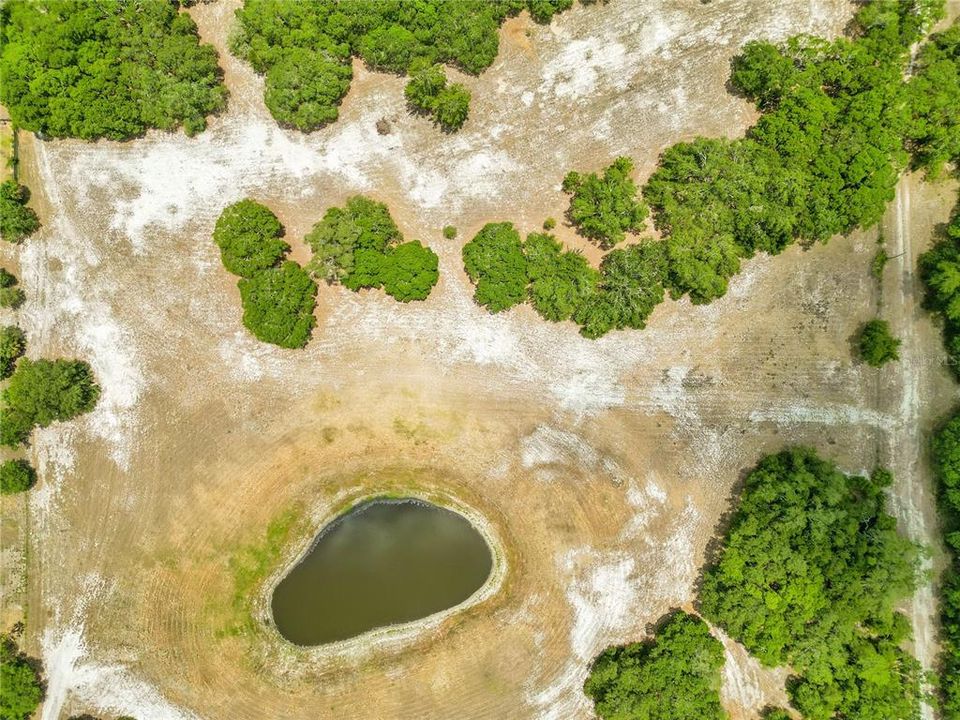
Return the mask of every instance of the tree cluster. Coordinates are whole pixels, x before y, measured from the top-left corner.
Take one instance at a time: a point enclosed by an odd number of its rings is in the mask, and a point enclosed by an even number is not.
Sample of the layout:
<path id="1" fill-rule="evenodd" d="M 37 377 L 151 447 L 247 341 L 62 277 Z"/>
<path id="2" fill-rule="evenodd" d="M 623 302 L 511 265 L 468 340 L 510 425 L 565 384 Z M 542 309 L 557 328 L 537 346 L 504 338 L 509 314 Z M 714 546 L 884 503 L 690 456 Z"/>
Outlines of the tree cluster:
<path id="1" fill-rule="evenodd" d="M 444 131 L 452 132 L 461 128 L 469 113 L 470 93 L 461 83 L 448 84 L 444 69 L 441 65 L 433 65 L 413 75 L 404 92 L 409 105 L 414 111 L 429 115 Z"/>
<path id="2" fill-rule="evenodd" d="M 0 411 L 0 444 L 15 447 L 25 443 L 34 427 L 46 427 L 55 422 L 68 420 L 93 409 L 100 395 L 100 389 L 89 366 L 84 361 L 32 359 L 22 358 L 17 363 L 8 385 L 2 393 L 2 407 Z"/>
<path id="3" fill-rule="evenodd" d="M 938 315 L 942 322 L 944 342 L 947 351 L 949 364 L 955 377 L 960 379 L 960 197 L 951 219 L 942 235 L 931 248 L 920 256 L 919 261 L 920 276 L 925 286 L 925 304 L 927 308 Z"/>
<path id="4" fill-rule="evenodd" d="M 283 227 L 272 211 L 253 200 L 244 199 L 225 208 L 218 219 L 213 234 L 214 241 L 220 249 L 225 269 L 241 278 L 238 282 L 243 310 L 243 323 L 258 339 L 286 348 L 302 348 L 308 341 L 315 323 L 314 311 L 317 286 L 309 274 L 295 262 L 285 259 L 290 247 L 283 239 Z"/>
<path id="5" fill-rule="evenodd" d="M 861 359 L 873 367 L 880 367 L 889 362 L 899 360 L 898 351 L 901 341 L 892 334 L 889 324 L 886 320 L 878 319 L 873 319 L 864 324 L 859 336 L 858 347 Z"/>
<path id="6" fill-rule="evenodd" d="M 630 177 L 633 167 L 633 161 L 627 157 L 618 157 L 600 176 L 595 173 L 583 175 L 576 172 L 567 173 L 563 181 L 563 191 L 572 194 L 568 215 L 571 221 L 582 235 L 599 242 L 602 247 L 609 248 L 624 240 L 626 232 L 639 232 L 648 213 L 646 207 L 638 197 L 636 185 Z"/>
<path id="7" fill-rule="evenodd" d="M 0 268 L 0 308 L 15 309 L 19 308 L 25 300 L 25 293 L 21 288 L 17 287 L 18 283 L 18 279 L 14 275 L 4 268 Z"/>
<path id="8" fill-rule="evenodd" d="M 932 443 L 932 451 L 937 482 L 941 524 L 950 561 L 941 578 L 940 618 L 941 622 L 940 689 L 942 716 L 945 720 L 960 718 L 960 414 L 955 413 L 934 436 Z"/>
<path id="9" fill-rule="evenodd" d="M 331 207 L 305 237 L 313 252 L 313 258 L 308 268 L 317 276 L 331 283 L 337 282 L 354 291 L 366 288 L 383 288 L 386 293 L 401 302 L 426 299 L 438 279 L 438 257 L 431 249 L 422 245 L 418 240 L 403 242 L 403 237 L 393 220 L 385 204 L 358 195 L 348 199 L 345 207 Z"/>
<path id="10" fill-rule="evenodd" d="M 933 175 L 937 175 L 945 163 L 960 160 L 960 51 L 960 22 L 956 22 L 947 31 L 931 35 L 918 54 L 912 78 L 908 86 L 908 95 L 912 112 L 912 120 L 908 135 L 910 149 L 913 153 L 915 165 L 925 168 Z"/>
<path id="11" fill-rule="evenodd" d="M 12 375 L 17 361 L 24 353 L 26 349 L 26 339 L 22 330 L 16 326 L 9 325 L 0 328 L 0 379 L 6 379 Z"/>
<path id="12" fill-rule="evenodd" d="M 869 477 L 847 476 L 806 448 L 795 448 L 764 458 L 747 477 L 740 504 L 732 518 L 718 558 L 705 572 L 699 597 L 703 615 L 739 641 L 766 666 L 790 666 L 796 674 L 787 682 L 791 701 L 807 720 L 914 719 L 919 711 L 921 672 L 918 662 L 899 648 L 909 634 L 909 621 L 894 608 L 913 592 L 918 578 L 918 548 L 897 533 L 895 519 L 885 512 L 886 489 L 893 480 L 889 473 L 879 469 Z"/>
<path id="13" fill-rule="evenodd" d="M 593 700 L 596 714 L 603 720 L 723 720 L 728 717 L 720 702 L 720 672 L 724 663 L 724 653 L 722 644 L 711 635 L 707 623 L 680 610 L 668 615 L 651 641 L 608 648 L 594 662 L 584 686 L 585 693 Z"/>
<path id="14" fill-rule="evenodd" d="M 40 676 L 35 668 L 37 662 L 30 659 L 21 652 L 12 638 L 0 634 L 0 716 L 5 720 L 29 720 L 45 695 Z"/>
<path id="15" fill-rule="evenodd" d="M 39 220 L 33 209 L 27 206 L 30 194 L 26 187 L 18 184 L 15 180 L 8 180 L 0 184 L 0 237 L 7 242 L 18 243 L 36 231 L 40 225 Z"/>
<path id="16" fill-rule="evenodd" d="M 206 116 L 224 109 L 227 95 L 212 45 L 200 45 L 194 21 L 168 0 L 11 0 L 0 7 L 0 74 L 5 79 L 0 87 L 0 97 L 16 125 L 45 136 L 62 137 L 126 139 L 139 136 L 149 128 L 172 130 L 182 125 L 189 135 L 206 128 Z"/>
<path id="17" fill-rule="evenodd" d="M 555 13 L 569 8 L 574 0 L 420 0 L 414 3 L 397 0 L 354 0 L 348 3 L 331 0 L 247 0 L 237 12 L 238 28 L 231 41 L 231 50 L 266 77 L 265 101 L 276 121 L 309 132 L 337 119 L 339 105 L 352 81 L 351 57 L 360 57 L 371 69 L 402 74 L 443 63 L 453 64 L 470 74 L 478 74 L 491 65 L 498 52 L 498 28 L 506 18 L 526 8 L 538 22 L 548 22 Z M 465 118 L 470 95 L 459 85 L 437 91 L 431 109 L 439 124 L 452 128 L 459 127 Z"/>

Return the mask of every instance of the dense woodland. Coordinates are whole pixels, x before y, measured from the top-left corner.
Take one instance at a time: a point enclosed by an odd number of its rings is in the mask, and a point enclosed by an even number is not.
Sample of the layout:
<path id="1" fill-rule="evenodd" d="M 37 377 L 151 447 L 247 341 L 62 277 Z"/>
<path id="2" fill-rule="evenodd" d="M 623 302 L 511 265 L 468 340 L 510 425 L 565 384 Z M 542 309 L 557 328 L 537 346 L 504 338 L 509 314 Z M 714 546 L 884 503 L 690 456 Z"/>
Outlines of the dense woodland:
<path id="1" fill-rule="evenodd" d="M 277 122 L 309 132 L 337 119 L 340 102 L 349 89 L 352 78 L 351 58 L 359 57 L 373 70 L 418 76 L 424 69 L 444 62 L 476 76 L 492 64 L 498 52 L 498 28 L 506 18 L 528 8 L 538 22 L 548 22 L 555 13 L 572 7 L 573 0 L 421 0 L 409 3 L 402 0 L 317 0 L 308 3 L 297 0 L 247 0 L 237 14 L 239 28 L 232 39 L 231 50 L 266 77 L 265 102 Z M 436 71 L 431 71 L 423 85 L 407 91 L 407 97 L 417 109 L 428 111 L 445 130 L 460 128 L 468 113 L 469 93 L 460 85 L 436 86 Z"/>
<path id="2" fill-rule="evenodd" d="M 940 511 L 940 520 L 943 528 L 949 563 L 941 579 L 941 634 L 939 639 L 941 646 L 941 688 L 943 720 L 957 720 L 960 716 L 960 413 L 956 413 L 940 428 L 933 438 L 932 451 L 938 483 L 938 496 Z"/>
<path id="3" fill-rule="evenodd" d="M 171 0 L 9 0 L 0 6 L 0 98 L 17 126 L 50 137 L 105 138 L 121 140 L 141 135 L 149 128 L 172 130 L 180 126 L 190 135 L 206 128 L 206 116 L 224 109 L 227 96 L 214 48 L 199 43 L 195 22 Z"/>

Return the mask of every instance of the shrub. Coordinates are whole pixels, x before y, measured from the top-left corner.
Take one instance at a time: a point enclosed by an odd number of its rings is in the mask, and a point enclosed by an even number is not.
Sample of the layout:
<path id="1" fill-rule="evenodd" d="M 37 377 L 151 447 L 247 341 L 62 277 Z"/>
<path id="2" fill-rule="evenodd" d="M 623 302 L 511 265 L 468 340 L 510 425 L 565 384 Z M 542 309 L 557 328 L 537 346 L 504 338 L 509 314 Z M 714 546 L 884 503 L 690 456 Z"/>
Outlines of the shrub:
<path id="1" fill-rule="evenodd" d="M 546 231 L 550 231 L 556 227 L 556 221 L 554 217 L 549 217 L 543 221 L 543 229 Z"/>
<path id="2" fill-rule="evenodd" d="M 633 167 L 632 159 L 620 156 L 604 172 L 602 177 L 595 174 L 581 175 L 575 172 L 568 173 L 563 182 L 564 191 L 572 194 L 569 215 L 572 222 L 584 236 L 599 241 L 603 247 L 611 247 L 624 239 L 626 231 L 637 232 L 642 228 L 647 211 L 637 195 L 637 187 L 630 177 Z"/>
<path id="3" fill-rule="evenodd" d="M 172 130 L 181 125 L 190 135 L 206 128 L 205 116 L 224 109 L 227 92 L 221 81 L 215 48 L 199 43 L 196 25 L 187 13 L 178 13 L 175 4 L 164 0 L 100 0 L 95 3 L 82 0 L 12 0 L 4 4 L 2 22 L 4 43 L 0 58 L 0 75 L 4 76 L 0 97 L 16 125 L 46 136 L 63 137 L 126 139 L 140 135 L 148 128 Z"/>
<path id="4" fill-rule="evenodd" d="M 440 125 L 443 130 L 450 132 L 460 129 L 468 117 L 471 94 L 462 84 L 456 83 L 446 87 L 438 94 L 433 105 L 433 116 L 436 123 Z"/>
<path id="5" fill-rule="evenodd" d="M 220 249 L 223 265 L 229 272 L 249 279 L 263 270 L 276 266 L 289 250 L 289 245 L 282 239 L 283 227 L 273 212 L 266 207 L 250 199 L 244 199 L 225 208 L 218 219 L 213 234 L 213 239 Z"/>
<path id="6" fill-rule="evenodd" d="M 835 718 L 912 718 L 919 712 L 920 664 L 898 648 L 909 633 L 909 622 L 894 608 L 914 590 L 918 577 L 918 548 L 897 533 L 895 519 L 885 512 L 886 491 L 893 479 L 887 471 L 878 470 L 868 477 L 847 476 L 806 448 L 794 448 L 764 458 L 746 477 L 743 493 L 716 561 L 705 570 L 700 595 L 702 614 L 740 642 L 765 665 L 790 665 L 796 674 L 787 685 L 793 704 L 810 720 Z"/>
<path id="7" fill-rule="evenodd" d="M 862 328 L 858 343 L 860 357 L 871 366 L 880 367 L 888 362 L 899 359 L 898 351 L 901 341 L 892 335 L 887 320 L 875 319 L 866 323 Z"/>
<path id="8" fill-rule="evenodd" d="M 391 247 L 383 257 L 380 275 L 380 280 L 386 293 L 400 301 L 422 300 L 428 297 L 433 287 L 438 282 L 438 257 L 432 250 L 423 246 L 419 241 L 415 240 Z"/>
<path id="9" fill-rule="evenodd" d="M 26 205 L 29 198 L 29 192 L 25 186 L 19 185 L 13 180 L 8 180 L 0 184 L 0 235 L 6 242 L 18 243 L 37 230 L 40 224 L 36 213 Z"/>
<path id="10" fill-rule="evenodd" d="M 486 224 L 472 240 L 464 245 L 462 252 L 466 272 L 475 286 L 474 300 L 495 313 L 507 309 L 525 300 L 528 279 L 526 262 L 519 234 L 510 222 Z"/>
<path id="11" fill-rule="evenodd" d="M 446 225 L 443 229 L 442 233 L 445 238 L 451 240 L 457 237 L 458 232 L 456 227 L 451 225 Z"/>
<path id="12" fill-rule="evenodd" d="M 4 308 L 15 309 L 19 308 L 25 300 L 25 295 L 21 288 L 16 287 L 18 281 L 16 277 L 4 268 L 0 268 L 0 307 Z"/>
<path id="13" fill-rule="evenodd" d="M 889 257 L 885 249 L 881 247 L 877 252 L 872 261 L 870 271 L 872 276 L 878 280 L 881 280 L 883 276 L 883 272 L 889 260 Z"/>
<path id="14" fill-rule="evenodd" d="M 443 67 L 439 65 L 433 65 L 413 75 L 405 88 L 404 93 L 409 104 L 414 110 L 428 114 L 433 112 L 437 97 L 447 84 L 447 79 Z"/>
<path id="15" fill-rule="evenodd" d="M 328 2 L 298 2 L 294 0 L 247 0 L 237 13 L 238 27 L 231 40 L 231 52 L 248 61 L 258 73 L 266 74 L 267 106 L 278 121 L 309 131 L 337 118 L 339 105 L 351 81 L 350 58 L 359 55 L 371 68 L 417 76 L 425 69 L 443 63 L 451 63 L 472 74 L 479 74 L 491 64 L 498 53 L 498 28 L 504 19 L 527 7 L 538 22 L 548 22 L 554 13 L 570 8 L 573 0 L 508 0 L 502 3 L 485 0 L 431 0 L 402 4 L 363 0 L 335 5 Z M 405 94 L 413 107 L 434 114 L 434 103 L 440 106 L 435 119 L 448 130 L 458 128 L 465 118 L 469 95 L 461 86 L 439 87 L 419 79 L 425 86 L 409 85 Z M 443 69 L 431 69 L 427 75 L 435 80 Z"/>
<path id="16" fill-rule="evenodd" d="M 33 468 L 27 460 L 21 459 L 11 459 L 0 464 L 0 494 L 14 494 L 28 490 L 35 484 L 36 474 Z"/>
<path id="17" fill-rule="evenodd" d="M 294 261 L 284 261 L 280 266 L 261 270 L 252 277 L 241 279 L 238 284 L 243 308 L 243 323 L 258 339 L 286 348 L 302 348 L 308 341 L 315 323 L 314 311 L 317 286 L 308 273 Z"/>
<path id="18" fill-rule="evenodd" d="M 30 659 L 20 652 L 13 640 L 7 636 L 0 636 L 0 716 L 5 720 L 28 720 L 39 705 L 44 695 L 40 678 Z"/>
<path id="19" fill-rule="evenodd" d="M 569 319 L 585 300 L 596 292 L 599 274 L 579 252 L 563 251 L 561 243 L 552 235 L 532 233 L 527 238 L 523 248 L 527 263 L 527 273 L 530 281 L 529 294 L 532 305 L 543 318 L 552 321 L 559 321 Z"/>
<path id="20" fill-rule="evenodd" d="M 46 427 L 54 422 L 68 420 L 93 409 L 100 395 L 100 389 L 94 379 L 91 369 L 85 362 L 65 360 L 32 360 L 24 358 L 19 361 L 7 387 L 2 393 L 3 407 L 0 416 L 0 444 L 15 447 L 27 441 L 30 433 L 34 427 Z"/>
<path id="21" fill-rule="evenodd" d="M 722 644 L 712 636 L 708 627 L 700 618 L 675 610 L 667 617 L 652 641 L 608 648 L 594 662 L 584 686 L 585 693 L 594 700 L 596 715 L 603 720 L 626 720 L 630 718 L 649 720 L 723 720 L 728 717 L 721 705 L 719 693 L 721 670 L 724 664 L 724 652 Z"/>
<path id="22" fill-rule="evenodd" d="M 6 326 L 0 329 L 0 379 L 6 379 L 13 373 L 16 362 L 23 354 L 26 348 L 26 341 L 24 333 L 18 326 Z"/>
<path id="23" fill-rule="evenodd" d="M 402 241 L 402 235 L 394 223 L 386 205 L 362 196 L 353 196 L 347 202 L 345 208 L 331 207 L 305 238 L 315 254 L 309 267 L 313 272 L 329 281 L 341 280 L 353 273 L 356 250 L 363 249 L 382 254 L 391 245 Z"/>

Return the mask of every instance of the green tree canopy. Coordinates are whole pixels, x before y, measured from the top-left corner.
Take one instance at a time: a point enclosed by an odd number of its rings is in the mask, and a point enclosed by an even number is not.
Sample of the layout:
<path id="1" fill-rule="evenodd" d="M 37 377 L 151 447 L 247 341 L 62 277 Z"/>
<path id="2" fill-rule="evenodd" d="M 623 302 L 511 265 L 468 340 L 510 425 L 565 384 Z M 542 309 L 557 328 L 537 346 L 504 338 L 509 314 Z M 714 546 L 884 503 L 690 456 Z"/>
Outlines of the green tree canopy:
<path id="1" fill-rule="evenodd" d="M 314 257 L 309 266 L 315 274 L 329 281 L 343 280 L 354 271 L 356 250 L 368 250 L 380 254 L 385 253 L 388 247 L 402 241 L 402 235 L 393 221 L 385 204 L 358 195 L 348 199 L 345 208 L 334 207 L 327 210 L 322 220 L 315 225 L 305 239 L 312 249 Z"/>
<path id="2" fill-rule="evenodd" d="M 913 116 L 908 138 L 917 165 L 924 167 L 936 175 L 946 162 L 960 162 L 960 53 L 960 21 L 956 21 L 946 32 L 932 35 L 919 52 L 913 75 L 908 87 L 908 95 Z"/>
<path id="3" fill-rule="evenodd" d="M 6 242 L 18 243 L 36 231 L 40 225 L 37 215 L 33 210 L 26 205 L 29 197 L 29 191 L 25 186 L 19 185 L 13 180 L 8 180 L 0 184 L 0 235 Z M 0 8 L 0 20 L 4 9 Z"/>
<path id="4" fill-rule="evenodd" d="M 289 250 L 289 245 L 281 239 L 284 228 L 270 209 L 250 199 L 244 199 L 225 208 L 218 219 L 212 237 L 220 249 L 223 266 L 233 274 L 249 278 L 266 269 L 276 266 Z"/>
<path id="5" fill-rule="evenodd" d="M 427 297 L 438 280 L 438 257 L 431 249 L 424 246 L 417 240 L 394 246 L 386 252 L 380 271 L 380 278 L 385 292 L 397 300 L 403 302 L 414 300 L 422 300 Z"/>
<path id="6" fill-rule="evenodd" d="M 532 233 L 527 236 L 523 248 L 527 261 L 527 271 L 530 282 L 529 297 L 534 309 L 546 320 L 559 321 L 569 319 L 586 299 L 597 291 L 599 272 L 589 264 L 582 254 L 563 250 L 561 243 L 552 235 L 543 233 Z"/>
<path id="7" fill-rule="evenodd" d="M 33 468 L 27 460 L 21 459 L 10 459 L 0 464 L 0 494 L 14 494 L 28 490 L 35 484 L 36 474 Z"/>
<path id="8" fill-rule="evenodd" d="M 6 379 L 13 373 L 16 362 L 23 354 L 26 348 L 26 339 L 22 330 L 16 326 L 9 325 L 0 328 L 0 379 Z"/>
<path id="9" fill-rule="evenodd" d="M 921 276 L 926 289 L 925 306 L 942 318 L 944 339 L 951 369 L 956 377 L 960 377 L 960 197 L 951 219 L 941 236 L 930 249 L 921 255 L 918 262 Z"/>
<path id="10" fill-rule="evenodd" d="M 0 307 L 5 308 L 16 309 L 20 307 L 25 299 L 25 295 L 22 289 L 17 287 L 18 279 L 11 273 L 4 268 L 0 268 Z"/>
<path id="11" fill-rule="evenodd" d="M 652 641 L 608 648 L 594 662 L 584 688 L 587 695 L 593 699 L 597 716 L 603 720 L 723 720 L 728 717 L 721 705 L 719 694 L 721 670 L 724 664 L 724 652 L 721 643 L 712 636 L 706 624 L 701 619 L 676 610 L 667 617 Z"/>
<path id="12" fill-rule="evenodd" d="M 858 342 L 858 347 L 861 359 L 873 367 L 879 367 L 891 361 L 895 361 L 899 359 L 898 351 L 901 341 L 892 334 L 888 322 L 881 319 L 875 319 L 863 324 Z"/>
<path id="13" fill-rule="evenodd" d="M 450 132 L 460 129 L 468 117 L 471 95 L 465 86 L 459 83 L 449 85 L 439 92 L 433 104 L 433 117 L 443 130 Z"/>
<path id="14" fill-rule="evenodd" d="M 525 299 L 528 280 L 526 259 L 519 234 L 510 222 L 488 223 L 463 247 L 462 254 L 466 272 L 475 286 L 475 301 L 496 313 L 520 303 Z"/>
<path id="15" fill-rule="evenodd" d="M 2 393 L 3 406 L 0 410 L 0 444 L 15 447 L 27 441 L 32 430 L 36 426 L 45 427 L 56 421 L 65 421 L 93 409 L 100 395 L 100 388 L 95 381 L 91 369 L 85 362 L 66 360 L 31 360 L 23 357 L 18 363 L 6 389 Z"/>
<path id="16" fill-rule="evenodd" d="M 191 135 L 206 128 L 206 116 L 224 109 L 227 95 L 213 46 L 199 44 L 195 22 L 168 0 L 8 0 L 0 10 L 0 74 L 5 79 L 0 87 L 0 97 L 17 126 L 48 136 L 122 140 L 140 135 L 149 128 L 172 130 L 181 125 Z"/>
<path id="17" fill-rule="evenodd" d="M 847 476 L 806 448 L 796 448 L 763 458 L 746 479 L 742 498 L 727 530 L 718 560 L 705 571 L 700 596 L 703 614 L 733 636 L 766 665 L 790 665 L 797 674 L 788 685 L 791 701 L 810 720 L 913 719 L 919 708 L 920 670 L 918 663 L 898 648 L 909 632 L 909 623 L 893 609 L 912 593 L 918 578 L 918 549 L 896 531 L 896 520 L 885 512 L 886 489 L 892 481 L 890 474 L 879 470 L 869 477 Z"/>
<path id="18" fill-rule="evenodd" d="M 315 323 L 314 311 L 317 285 L 307 272 L 295 262 L 287 260 L 278 267 L 268 268 L 238 282 L 243 308 L 243 323 L 258 339 L 286 348 L 302 348 L 308 341 Z"/>
<path id="19" fill-rule="evenodd" d="M 568 215 L 580 233 L 589 238 L 599 241 L 603 247 L 611 247 L 624 239 L 626 232 L 636 232 L 642 229 L 647 210 L 638 196 L 636 186 L 630 177 L 633 167 L 633 161 L 627 157 L 619 157 L 599 176 L 594 173 L 584 175 L 574 172 L 568 173 L 563 182 L 564 191 L 572 194 Z"/>
<path id="20" fill-rule="evenodd" d="M 0 636 L 0 716 L 5 720 L 28 720 L 39 705 L 44 695 L 40 678 L 28 658 L 20 652 L 13 640 L 7 636 Z"/>

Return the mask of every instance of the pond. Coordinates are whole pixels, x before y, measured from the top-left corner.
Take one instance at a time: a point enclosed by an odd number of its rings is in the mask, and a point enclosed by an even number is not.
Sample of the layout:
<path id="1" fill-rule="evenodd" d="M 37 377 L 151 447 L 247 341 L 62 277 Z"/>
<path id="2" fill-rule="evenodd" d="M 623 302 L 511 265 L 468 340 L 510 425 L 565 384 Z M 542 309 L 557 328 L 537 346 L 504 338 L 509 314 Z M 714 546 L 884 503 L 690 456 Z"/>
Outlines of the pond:
<path id="1" fill-rule="evenodd" d="M 416 620 L 460 604 L 480 588 L 490 575 L 493 560 L 491 550 L 484 537 L 464 516 L 450 510 L 416 500 L 377 500 L 368 501 L 332 522 L 321 531 L 308 553 L 277 585 L 272 596 L 272 612 L 277 629 L 289 642 L 309 647 L 348 639 L 377 628 Z"/>

